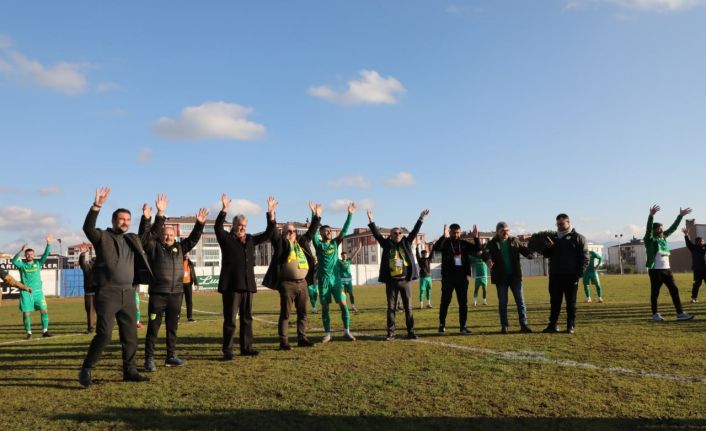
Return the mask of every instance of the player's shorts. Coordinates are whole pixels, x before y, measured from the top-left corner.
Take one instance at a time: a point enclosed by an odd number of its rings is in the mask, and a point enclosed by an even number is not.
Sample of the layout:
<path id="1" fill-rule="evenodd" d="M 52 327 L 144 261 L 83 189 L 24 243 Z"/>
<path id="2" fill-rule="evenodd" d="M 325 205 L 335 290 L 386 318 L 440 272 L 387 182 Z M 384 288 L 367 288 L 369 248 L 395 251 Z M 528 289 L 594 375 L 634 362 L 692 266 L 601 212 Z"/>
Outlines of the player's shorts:
<path id="1" fill-rule="evenodd" d="M 583 284 L 586 286 L 593 283 L 594 287 L 598 285 L 598 276 L 597 272 L 592 272 L 594 271 L 588 272 L 588 271 L 584 273 L 583 278 Z"/>
<path id="2" fill-rule="evenodd" d="M 488 277 L 486 276 L 479 276 L 475 277 L 475 287 L 480 287 L 487 288 L 488 284 Z"/>
<path id="3" fill-rule="evenodd" d="M 29 312 L 47 309 L 47 304 L 43 293 L 40 289 L 34 290 L 34 288 L 32 293 L 24 291 L 20 291 L 20 297 L 19 308 L 20 312 Z"/>
<path id="4" fill-rule="evenodd" d="M 345 292 L 352 292 L 353 285 L 352 283 L 352 279 L 350 278 L 341 278 L 341 283 L 342 287 Z"/>
<path id="5" fill-rule="evenodd" d="M 420 290 L 422 291 L 426 291 L 431 289 L 432 285 L 432 277 L 424 277 L 420 278 Z"/>
<path id="6" fill-rule="evenodd" d="M 341 285 L 340 279 L 336 279 L 332 277 L 319 277 L 319 291 L 320 301 L 323 303 L 330 304 L 333 302 L 339 303 L 345 301 L 346 297 Z"/>

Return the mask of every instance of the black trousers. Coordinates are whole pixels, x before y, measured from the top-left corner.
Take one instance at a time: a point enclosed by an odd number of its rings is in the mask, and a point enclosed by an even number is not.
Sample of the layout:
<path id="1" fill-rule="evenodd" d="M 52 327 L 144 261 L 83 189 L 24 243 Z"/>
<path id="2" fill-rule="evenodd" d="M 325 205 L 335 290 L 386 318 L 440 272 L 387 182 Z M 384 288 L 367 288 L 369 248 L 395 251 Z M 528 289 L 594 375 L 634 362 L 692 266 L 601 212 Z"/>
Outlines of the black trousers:
<path id="1" fill-rule="evenodd" d="M 468 308 L 467 304 L 468 290 L 468 279 L 464 276 L 463 278 L 451 279 L 442 279 L 441 294 L 441 301 L 439 313 L 439 320 L 440 326 L 446 326 L 446 319 L 449 305 L 450 305 L 454 290 L 455 291 L 459 307 L 459 322 L 460 328 L 464 328 L 466 325 Z"/>
<path id="2" fill-rule="evenodd" d="M 234 337 L 236 328 L 235 317 L 236 312 L 239 312 L 240 326 L 239 341 L 241 353 L 252 348 L 253 339 L 252 326 L 252 308 L 253 292 L 245 291 L 236 291 L 232 292 L 224 292 L 222 295 L 224 319 L 223 328 L 223 354 L 233 354 L 233 349 Z"/>
<path id="3" fill-rule="evenodd" d="M 193 283 L 183 284 L 183 297 L 186 303 L 187 315 L 187 319 L 193 319 L 193 308 L 192 293 L 192 289 Z"/>
<path id="4" fill-rule="evenodd" d="M 414 320 L 412 312 L 411 299 L 411 289 L 410 282 L 403 279 L 394 279 L 386 283 L 387 309 L 387 332 L 389 336 L 395 333 L 395 315 L 398 298 L 401 297 L 402 304 L 404 309 L 406 326 L 408 333 L 414 332 Z"/>
<path id="5" fill-rule="evenodd" d="M 279 339 L 281 344 L 288 344 L 288 325 L 292 304 L 294 303 L 297 315 L 297 340 L 303 340 L 306 338 L 307 322 L 307 311 L 308 293 L 306 279 L 300 280 L 285 280 L 281 281 L 279 290 L 280 298 L 280 310 L 278 330 Z"/>
<path id="6" fill-rule="evenodd" d="M 92 340 L 82 367 L 90 369 L 95 367 L 105 347 L 110 343 L 112 331 L 116 320 L 118 324 L 120 341 L 122 349 L 123 372 L 136 372 L 135 360 L 137 347 L 135 287 L 117 288 L 109 286 L 103 286 L 95 295 L 95 306 L 97 317 L 96 333 Z"/>
<path id="7" fill-rule="evenodd" d="M 167 357 L 174 357 L 176 354 L 176 345 L 178 324 L 183 294 L 181 292 L 172 294 L 164 293 L 154 293 L 149 295 L 148 310 L 149 317 L 145 345 L 145 358 L 154 356 L 155 345 L 162 322 L 162 316 L 165 315 L 166 325 L 166 335 Z"/>
<path id="8" fill-rule="evenodd" d="M 95 293 L 88 293 L 84 295 L 84 307 L 86 312 L 87 322 L 87 330 L 89 333 L 95 331 L 96 323 L 95 298 Z"/>
<path id="9" fill-rule="evenodd" d="M 567 326 L 574 326 L 576 319 L 576 303 L 578 288 L 578 279 L 576 275 L 572 274 L 549 275 L 550 314 L 549 321 L 550 325 L 556 326 L 561 310 L 561 306 L 564 299 L 566 300 Z"/>
<path id="10" fill-rule="evenodd" d="M 692 298 L 696 299 L 698 296 L 699 289 L 702 283 L 702 281 L 706 284 L 706 270 L 694 270 L 693 275 Z"/>
<path id="11" fill-rule="evenodd" d="M 647 272 L 649 273 L 651 288 L 651 304 L 652 314 L 656 314 L 658 309 L 658 299 L 661 287 L 663 284 L 667 286 L 668 290 L 677 313 L 682 313 L 683 311 L 678 289 L 675 283 L 671 270 L 667 269 L 651 269 Z"/>

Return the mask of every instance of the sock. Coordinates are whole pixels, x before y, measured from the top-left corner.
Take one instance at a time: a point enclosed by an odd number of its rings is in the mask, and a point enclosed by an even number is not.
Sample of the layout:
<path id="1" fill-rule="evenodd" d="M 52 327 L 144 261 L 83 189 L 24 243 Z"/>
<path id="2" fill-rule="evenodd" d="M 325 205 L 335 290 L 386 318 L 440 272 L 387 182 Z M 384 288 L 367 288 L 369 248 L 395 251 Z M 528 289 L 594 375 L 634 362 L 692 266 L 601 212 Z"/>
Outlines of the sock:
<path id="1" fill-rule="evenodd" d="M 589 285 L 584 285 L 584 289 L 586 297 L 589 298 L 590 298 L 590 290 Z M 601 296 L 600 294 L 599 292 L 599 296 Z"/>
<path id="2" fill-rule="evenodd" d="M 602 298 L 602 287 L 599 281 L 596 285 L 597 290 L 597 294 L 599 298 Z"/>
<path id="3" fill-rule="evenodd" d="M 41 318 L 41 324 L 43 332 L 45 332 L 48 330 L 49 320 L 48 313 L 42 313 L 40 314 Z"/>
<path id="4" fill-rule="evenodd" d="M 141 317 L 140 308 L 140 303 L 139 294 L 136 290 L 135 296 L 136 306 L 136 321 L 139 322 L 140 322 Z"/>
<path id="5" fill-rule="evenodd" d="M 340 306 L 342 315 L 342 319 L 344 326 L 346 330 L 350 328 L 350 313 L 348 307 L 346 303 L 342 303 Z"/>
<path id="6" fill-rule="evenodd" d="M 487 294 L 487 290 L 485 286 L 482 287 L 483 296 L 483 300 L 486 300 Z"/>
<path id="7" fill-rule="evenodd" d="M 322 316 L 322 321 L 324 328 L 324 332 L 330 332 L 330 321 L 329 308 L 328 306 L 324 307 L 322 306 L 321 314 Z"/>
<path id="8" fill-rule="evenodd" d="M 23 313 L 23 321 L 25 330 L 27 333 L 31 333 L 31 321 L 30 314 L 28 313 Z"/>

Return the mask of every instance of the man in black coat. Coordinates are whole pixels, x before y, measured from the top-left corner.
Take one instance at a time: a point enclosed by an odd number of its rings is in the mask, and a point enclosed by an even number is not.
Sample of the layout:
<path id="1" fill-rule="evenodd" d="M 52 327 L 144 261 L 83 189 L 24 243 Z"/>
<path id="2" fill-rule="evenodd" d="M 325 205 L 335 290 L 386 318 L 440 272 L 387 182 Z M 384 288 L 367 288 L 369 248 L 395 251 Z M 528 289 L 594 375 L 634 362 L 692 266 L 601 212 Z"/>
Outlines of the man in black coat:
<path id="1" fill-rule="evenodd" d="M 291 350 L 287 332 L 292 303 L 294 303 L 297 314 L 297 345 L 301 347 L 310 347 L 314 344 L 306 338 L 307 321 L 307 305 L 308 297 L 307 286 L 314 283 L 315 259 L 308 244 L 312 241 L 320 224 L 321 204 L 315 205 L 310 202 L 309 207 L 312 213 L 312 219 L 307 231 L 304 235 L 298 236 L 295 226 L 290 223 L 286 224 L 284 235 L 275 229 L 271 239 L 273 254 L 268 270 L 263 281 L 263 285 L 279 291 L 280 297 L 280 312 L 278 330 L 281 350 Z"/>
<path id="2" fill-rule="evenodd" d="M 195 322 L 193 315 L 193 286 L 199 287 L 194 264 L 189 258 L 188 254 L 184 254 L 183 266 L 184 276 L 183 274 L 182 284 L 184 295 L 184 302 L 186 303 L 187 317 L 187 322 Z"/>
<path id="3" fill-rule="evenodd" d="M 444 225 L 444 233 L 433 245 L 432 252 L 442 252 L 442 262 L 441 266 L 442 278 L 442 292 L 439 316 L 439 333 L 445 333 L 446 318 L 448 310 L 454 291 L 456 292 L 457 299 L 459 306 L 459 314 L 460 334 L 470 336 L 471 332 L 466 326 L 467 317 L 468 277 L 470 273 L 469 255 L 479 256 L 481 249 L 477 228 L 473 225 L 472 240 L 468 241 L 461 238 L 461 229 L 459 225 L 454 223 L 449 226 Z"/>
<path id="4" fill-rule="evenodd" d="M 693 243 L 689 240 L 688 231 L 685 227 L 682 231 L 684 232 L 686 245 L 690 252 L 692 257 L 693 282 L 692 289 L 691 302 L 694 303 L 698 302 L 698 294 L 702 281 L 706 283 L 706 245 L 702 237 L 696 237 Z"/>
<path id="5" fill-rule="evenodd" d="M 543 255 L 550 259 L 549 271 L 550 316 L 548 326 L 542 331 L 546 333 L 558 333 L 557 324 L 563 299 L 566 298 L 567 324 L 567 333 L 575 334 L 576 300 L 578 288 L 578 283 L 589 264 L 589 254 L 585 237 L 573 229 L 568 215 L 561 213 L 556 218 L 557 232 L 550 237 L 546 237 Z"/>
<path id="6" fill-rule="evenodd" d="M 224 223 L 231 201 L 224 192 L 221 198 L 222 209 L 216 219 L 214 229 L 222 254 L 222 259 L 218 290 L 222 295 L 224 319 L 223 330 L 223 360 L 233 360 L 233 339 L 235 332 L 235 313 L 239 311 L 240 321 L 240 329 L 239 340 L 241 355 L 246 356 L 255 356 L 260 353 L 252 348 L 253 339 L 252 330 L 252 305 L 253 295 L 257 290 L 254 273 L 255 257 L 255 246 L 270 240 L 275 228 L 274 219 L 274 211 L 278 202 L 272 197 L 268 197 L 267 226 L 265 231 L 256 235 L 246 234 L 248 220 L 242 213 L 234 217 L 231 232 L 225 232 Z"/>
<path id="7" fill-rule="evenodd" d="M 127 209 L 121 208 L 114 211 L 112 215 L 112 228 L 102 230 L 95 227 L 98 214 L 110 194 L 110 189 L 106 187 L 96 190 L 94 202 L 86 217 L 83 228 L 84 232 L 96 251 L 96 260 L 93 266 L 93 280 L 96 288 L 95 303 L 97 318 L 96 334 L 92 340 L 79 375 L 79 383 L 85 387 L 92 385 L 92 370 L 98 361 L 103 350 L 110 341 L 114 323 L 117 318 L 122 349 L 123 371 L 123 379 L 127 381 L 140 382 L 150 379 L 138 373 L 135 363 L 137 344 L 135 284 L 148 283 L 153 274 L 140 240 L 137 235 L 128 233 L 132 216 Z"/>
<path id="8" fill-rule="evenodd" d="M 165 366 L 184 366 L 187 362 L 176 355 L 176 344 L 178 324 L 183 295 L 183 264 L 184 256 L 195 247 L 200 239 L 208 213 L 207 209 L 201 208 L 196 216 L 196 222 L 189 236 L 180 242 L 176 242 L 176 233 L 173 227 L 164 227 L 167 199 L 164 194 L 157 197 L 156 205 L 158 210 L 154 223 L 150 228 L 152 209 L 145 203 L 143 207 L 143 215 L 139 229 L 145 233 L 141 236 L 154 276 L 149 286 L 149 295 L 148 310 L 149 318 L 145 344 L 145 357 L 144 370 L 153 373 L 156 369 L 154 361 L 154 349 L 163 314 L 166 321 L 166 334 L 167 356 L 165 360 Z"/>
<path id="9" fill-rule="evenodd" d="M 395 315 L 398 296 L 401 296 L 402 304 L 404 309 L 408 339 L 416 339 L 417 337 L 414 331 L 414 323 L 411 300 L 411 281 L 419 278 L 419 272 L 414 257 L 412 245 L 415 241 L 425 217 L 429 214 L 429 210 L 422 211 L 411 232 L 407 236 L 403 236 L 402 229 L 398 227 L 391 228 L 388 239 L 382 236 L 373 219 L 372 210 L 368 210 L 369 227 L 374 237 L 380 245 L 382 249 L 381 261 L 378 280 L 386 285 L 387 311 L 387 335 L 386 340 L 393 340 L 395 336 Z"/>

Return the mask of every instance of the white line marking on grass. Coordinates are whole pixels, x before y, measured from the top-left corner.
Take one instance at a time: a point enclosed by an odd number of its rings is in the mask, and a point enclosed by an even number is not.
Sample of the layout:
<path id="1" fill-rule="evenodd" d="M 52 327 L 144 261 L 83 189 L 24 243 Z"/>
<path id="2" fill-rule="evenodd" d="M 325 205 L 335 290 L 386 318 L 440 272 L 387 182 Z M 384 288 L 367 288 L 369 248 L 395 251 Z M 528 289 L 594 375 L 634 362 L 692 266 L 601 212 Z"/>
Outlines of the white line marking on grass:
<path id="1" fill-rule="evenodd" d="M 556 366 L 600 371 L 606 373 L 626 376 L 647 377 L 669 381 L 701 384 L 706 385 L 706 377 L 682 376 L 658 373 L 651 371 L 612 366 L 601 366 L 589 363 L 566 359 L 551 359 L 541 352 L 527 351 L 502 351 L 454 344 L 445 342 L 417 339 L 412 341 L 417 343 L 465 351 L 477 354 L 492 356 L 511 361 L 547 364 Z M 384 337 L 379 335 L 360 333 L 353 333 L 356 337 L 380 339 Z M 253 320 L 276 326 L 279 322 L 253 317 Z M 220 314 L 215 312 L 200 311 L 207 314 Z M 315 331 L 320 331 L 324 328 L 308 328 Z"/>
<path id="2" fill-rule="evenodd" d="M 54 339 L 68 337 L 74 337 L 84 335 L 88 335 L 83 333 L 70 333 L 72 334 L 55 335 L 51 337 L 44 338 L 38 335 L 37 338 L 27 339 L 23 339 L 5 342 L 0 343 L 0 345 L 5 345 L 35 342 L 44 340 L 48 341 Z"/>

